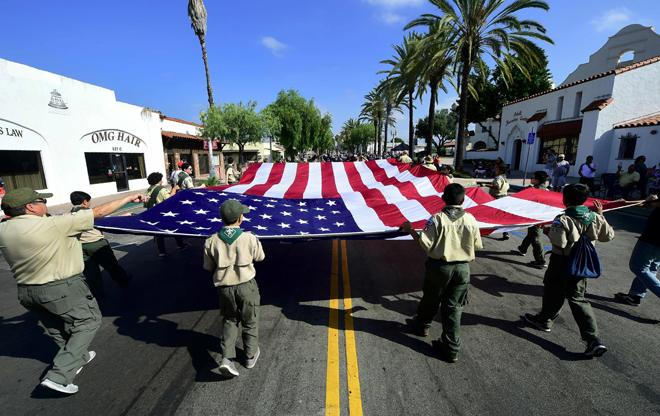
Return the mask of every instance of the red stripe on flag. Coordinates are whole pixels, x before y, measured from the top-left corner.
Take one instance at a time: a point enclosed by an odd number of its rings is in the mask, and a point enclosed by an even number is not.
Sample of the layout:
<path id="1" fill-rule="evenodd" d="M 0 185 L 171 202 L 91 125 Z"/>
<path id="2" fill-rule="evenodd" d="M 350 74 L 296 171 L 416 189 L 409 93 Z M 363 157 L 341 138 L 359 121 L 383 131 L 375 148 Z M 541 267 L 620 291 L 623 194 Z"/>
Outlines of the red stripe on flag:
<path id="1" fill-rule="evenodd" d="M 285 163 L 279 163 L 277 164 L 273 164 L 272 168 L 270 172 L 269 177 L 265 184 L 256 185 L 247 190 L 244 194 L 248 194 L 258 196 L 262 196 L 275 185 L 280 183 L 282 178 L 285 166 Z"/>
<path id="2" fill-rule="evenodd" d="M 538 223 L 538 220 L 519 216 L 500 209 L 490 207 L 490 206 L 481 205 L 475 207 L 469 208 L 465 211 L 470 213 L 479 221 L 485 224 L 493 224 L 493 228 L 502 228 L 507 226 L 511 226 L 519 224 L 525 224 Z"/>
<path id="3" fill-rule="evenodd" d="M 333 164 L 326 162 L 321 163 L 322 187 L 322 198 L 339 198 L 340 196 L 337 190 L 334 175 L 333 168 Z"/>
<path id="4" fill-rule="evenodd" d="M 309 177 L 309 163 L 301 163 L 297 165 L 296 178 L 287 191 L 282 197 L 292 199 L 302 199 L 307 186 Z"/>
<path id="5" fill-rule="evenodd" d="M 471 187 L 466 189 L 466 197 L 468 197 L 476 203 L 480 205 L 490 202 L 496 199 L 490 195 L 486 192 L 480 188 L 476 187 Z"/>
<path id="6" fill-rule="evenodd" d="M 253 181 L 258 170 L 263 164 L 264 163 L 253 163 L 242 175 L 240 179 L 238 184 L 249 184 Z"/>
<path id="7" fill-rule="evenodd" d="M 449 183 L 448 179 L 442 174 L 436 171 L 435 172 L 429 169 L 418 165 L 413 167 L 409 170 L 411 174 L 415 176 L 420 178 L 427 177 L 430 181 L 436 192 L 441 193 L 445 190 L 444 189 Z"/>

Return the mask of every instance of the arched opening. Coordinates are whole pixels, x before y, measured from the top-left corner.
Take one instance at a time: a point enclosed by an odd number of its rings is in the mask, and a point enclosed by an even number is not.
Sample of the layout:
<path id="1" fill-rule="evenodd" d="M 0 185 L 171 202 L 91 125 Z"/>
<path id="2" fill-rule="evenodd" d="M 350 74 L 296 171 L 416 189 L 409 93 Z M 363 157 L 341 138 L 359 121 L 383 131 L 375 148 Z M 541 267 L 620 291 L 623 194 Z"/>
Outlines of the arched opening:
<path id="1" fill-rule="evenodd" d="M 473 148 L 475 151 L 478 150 L 485 149 L 487 148 L 487 144 L 483 141 L 478 141 L 474 144 Z"/>
<path id="2" fill-rule="evenodd" d="M 618 67 L 620 67 L 632 64 L 634 59 L 634 51 L 632 50 L 625 50 L 623 51 L 622 51 L 619 57 L 619 62 L 617 66 Z"/>

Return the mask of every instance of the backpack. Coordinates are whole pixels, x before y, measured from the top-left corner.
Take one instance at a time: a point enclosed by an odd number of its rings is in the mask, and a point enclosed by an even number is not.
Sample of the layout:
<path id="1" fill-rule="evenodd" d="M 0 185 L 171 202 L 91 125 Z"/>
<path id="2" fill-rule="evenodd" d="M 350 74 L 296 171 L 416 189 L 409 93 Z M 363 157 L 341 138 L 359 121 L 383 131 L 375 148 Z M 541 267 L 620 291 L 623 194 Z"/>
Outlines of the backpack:
<path id="1" fill-rule="evenodd" d="M 565 264 L 564 271 L 565 275 L 580 279 L 585 278 L 598 278 L 602 273 L 602 264 L 597 252 L 592 242 L 586 235 L 586 230 L 580 237 L 578 241 L 573 246 L 571 252 Z"/>
<path id="2" fill-rule="evenodd" d="M 151 192 L 150 197 L 147 201 L 144 202 L 143 206 L 148 209 L 152 207 L 156 204 L 157 198 L 158 195 L 163 188 L 164 187 L 159 185 L 155 187 L 153 191 Z"/>

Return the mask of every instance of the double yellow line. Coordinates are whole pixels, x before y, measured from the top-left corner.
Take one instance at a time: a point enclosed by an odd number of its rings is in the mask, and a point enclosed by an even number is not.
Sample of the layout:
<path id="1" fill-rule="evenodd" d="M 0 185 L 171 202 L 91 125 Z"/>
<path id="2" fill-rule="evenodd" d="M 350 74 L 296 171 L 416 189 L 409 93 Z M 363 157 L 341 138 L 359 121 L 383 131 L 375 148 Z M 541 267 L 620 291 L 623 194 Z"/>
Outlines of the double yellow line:
<path id="1" fill-rule="evenodd" d="M 340 415 L 339 335 L 339 241 L 333 240 L 331 279 L 329 325 L 328 336 L 327 380 L 326 389 L 326 416 Z M 349 415 L 354 416 L 362 416 L 362 405 L 356 347 L 353 320 L 351 313 L 352 305 L 346 245 L 345 240 L 341 240 L 342 271 L 344 318 L 344 330 L 347 370 L 349 401 Z"/>

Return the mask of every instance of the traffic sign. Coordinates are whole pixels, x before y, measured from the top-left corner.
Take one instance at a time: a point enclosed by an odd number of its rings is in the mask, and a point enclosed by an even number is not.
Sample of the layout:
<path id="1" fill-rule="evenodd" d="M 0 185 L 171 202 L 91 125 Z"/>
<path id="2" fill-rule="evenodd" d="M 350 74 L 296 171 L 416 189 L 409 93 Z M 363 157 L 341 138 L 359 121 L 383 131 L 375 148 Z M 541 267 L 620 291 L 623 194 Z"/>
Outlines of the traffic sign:
<path id="1" fill-rule="evenodd" d="M 527 143 L 529 145 L 533 145 L 536 134 L 536 133 L 531 132 L 533 133 L 529 133 Z"/>

